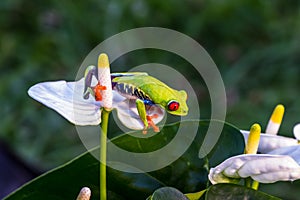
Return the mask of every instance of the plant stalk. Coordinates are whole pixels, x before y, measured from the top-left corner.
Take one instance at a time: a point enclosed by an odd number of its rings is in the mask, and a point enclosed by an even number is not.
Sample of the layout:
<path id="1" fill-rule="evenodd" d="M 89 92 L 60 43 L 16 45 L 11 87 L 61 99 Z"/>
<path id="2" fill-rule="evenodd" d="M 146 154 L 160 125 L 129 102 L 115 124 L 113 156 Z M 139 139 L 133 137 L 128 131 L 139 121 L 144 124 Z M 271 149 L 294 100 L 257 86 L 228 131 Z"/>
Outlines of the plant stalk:
<path id="1" fill-rule="evenodd" d="M 256 154 L 259 144 L 260 136 L 261 132 L 261 128 L 259 124 L 253 124 L 250 129 L 250 133 L 249 134 L 247 143 L 245 147 L 245 154 Z M 250 187 L 256 190 L 258 189 L 259 183 L 260 182 L 254 181 L 251 177 L 249 177 L 245 179 L 245 186 L 250 188 Z M 251 185 L 251 181 L 253 180 L 252 184 L 252 187 Z"/>
<path id="2" fill-rule="evenodd" d="M 249 178 L 245 178 L 244 182 L 244 186 L 250 188 L 251 186 L 251 184 L 252 178 L 248 177 Z"/>
<path id="3" fill-rule="evenodd" d="M 259 186 L 259 182 L 254 180 L 253 179 L 252 185 L 252 189 L 257 190 Z"/>
<path id="4" fill-rule="evenodd" d="M 101 119 L 102 117 L 101 126 L 100 147 L 100 200 L 105 200 L 107 199 L 106 180 L 106 166 L 107 148 L 107 138 L 108 122 L 110 111 L 103 109 Z"/>

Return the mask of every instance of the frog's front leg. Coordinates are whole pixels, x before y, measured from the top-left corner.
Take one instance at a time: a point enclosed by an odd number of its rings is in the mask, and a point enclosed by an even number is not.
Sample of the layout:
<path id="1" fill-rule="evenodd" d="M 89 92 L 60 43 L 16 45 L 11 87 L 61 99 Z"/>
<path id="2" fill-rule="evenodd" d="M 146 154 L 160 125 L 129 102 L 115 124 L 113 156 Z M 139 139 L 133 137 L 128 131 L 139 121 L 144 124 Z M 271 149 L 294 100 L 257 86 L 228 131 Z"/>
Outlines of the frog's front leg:
<path id="1" fill-rule="evenodd" d="M 144 125 L 143 134 L 146 134 L 149 126 L 152 127 L 155 132 L 159 132 L 159 126 L 158 128 L 152 120 L 152 118 L 156 118 L 157 117 L 156 115 L 150 116 L 147 115 L 146 108 L 145 104 L 143 100 L 137 99 L 136 102 L 136 104 L 139 116 L 142 121 Z"/>

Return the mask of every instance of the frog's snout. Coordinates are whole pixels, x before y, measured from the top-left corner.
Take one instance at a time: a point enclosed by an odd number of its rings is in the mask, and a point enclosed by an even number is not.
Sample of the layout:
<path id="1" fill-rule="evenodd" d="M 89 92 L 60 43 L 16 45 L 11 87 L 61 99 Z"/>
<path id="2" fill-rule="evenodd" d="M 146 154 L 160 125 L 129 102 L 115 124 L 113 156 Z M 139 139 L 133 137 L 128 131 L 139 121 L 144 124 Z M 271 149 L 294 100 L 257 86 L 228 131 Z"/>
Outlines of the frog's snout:
<path id="1" fill-rule="evenodd" d="M 182 110 L 182 116 L 186 116 L 188 114 L 188 110 Z"/>

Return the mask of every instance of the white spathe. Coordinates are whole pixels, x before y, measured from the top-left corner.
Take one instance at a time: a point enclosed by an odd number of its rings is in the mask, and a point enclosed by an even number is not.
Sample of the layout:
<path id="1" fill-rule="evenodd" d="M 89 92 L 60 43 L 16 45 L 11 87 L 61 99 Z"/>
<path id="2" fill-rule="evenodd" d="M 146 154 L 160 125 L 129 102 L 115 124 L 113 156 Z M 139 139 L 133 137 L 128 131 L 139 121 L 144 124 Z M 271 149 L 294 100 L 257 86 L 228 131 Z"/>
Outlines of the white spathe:
<path id="1" fill-rule="evenodd" d="M 281 136 L 270 134 L 265 133 L 261 133 L 260 138 L 258 150 L 258 152 L 263 153 L 267 153 L 276 149 L 289 146 L 293 146 L 298 144 L 298 140 L 292 138 Z M 246 144 L 248 139 L 249 133 L 249 131 L 244 130 L 240 130 L 244 137 L 245 142 Z"/>
<path id="2" fill-rule="evenodd" d="M 300 140 L 300 123 L 296 124 L 293 128 L 293 133 L 296 139 L 299 140 Z"/>
<path id="3" fill-rule="evenodd" d="M 29 96 L 38 101 L 49 107 L 56 111 L 69 121 L 74 124 L 79 125 L 98 125 L 101 121 L 101 110 L 100 112 L 101 103 L 94 100 L 90 98 L 87 100 L 83 99 L 82 95 L 83 89 L 84 80 L 82 78 L 78 83 L 74 82 L 67 82 L 63 80 L 62 81 L 46 82 L 39 83 L 31 87 L 28 91 Z M 78 92 L 82 96 L 79 98 Z M 74 89 L 76 84 L 76 90 Z M 81 85 L 83 87 L 77 87 Z M 73 91 L 79 91 L 76 93 Z"/>
<path id="4" fill-rule="evenodd" d="M 241 178 L 245 178 L 250 177 L 256 181 L 263 183 L 271 183 L 279 181 L 292 181 L 300 178 L 300 167 L 294 159 L 289 156 L 285 155 L 278 155 L 256 154 L 244 154 L 242 155 L 235 156 L 226 160 L 219 165 L 214 168 L 211 168 L 209 174 L 209 179 L 212 184 L 223 183 L 233 183 L 237 182 Z"/>
<path id="5" fill-rule="evenodd" d="M 293 146 L 289 146 L 276 149 L 268 153 L 268 154 L 273 155 L 287 155 L 291 157 L 300 165 L 300 145 L 297 145 Z"/>

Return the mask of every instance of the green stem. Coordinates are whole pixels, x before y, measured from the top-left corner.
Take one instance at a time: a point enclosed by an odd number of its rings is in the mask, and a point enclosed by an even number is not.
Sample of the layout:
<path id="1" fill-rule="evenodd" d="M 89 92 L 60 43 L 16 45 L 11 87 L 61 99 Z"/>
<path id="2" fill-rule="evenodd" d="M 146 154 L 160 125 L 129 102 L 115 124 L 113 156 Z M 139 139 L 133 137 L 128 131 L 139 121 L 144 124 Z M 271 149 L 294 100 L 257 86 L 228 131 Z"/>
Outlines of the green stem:
<path id="1" fill-rule="evenodd" d="M 252 189 L 257 190 L 259 186 L 259 182 L 254 180 L 253 179 L 252 185 Z"/>
<path id="2" fill-rule="evenodd" d="M 253 180 L 249 177 L 247 178 L 245 178 L 244 183 L 245 186 L 250 188 L 251 186 L 251 182 Z"/>
<path id="3" fill-rule="evenodd" d="M 110 111 L 105 111 L 107 110 L 103 109 L 102 112 L 101 130 L 100 143 L 100 200 L 105 200 L 107 199 L 106 182 L 106 163 L 107 145 L 107 138 L 108 122 Z"/>

